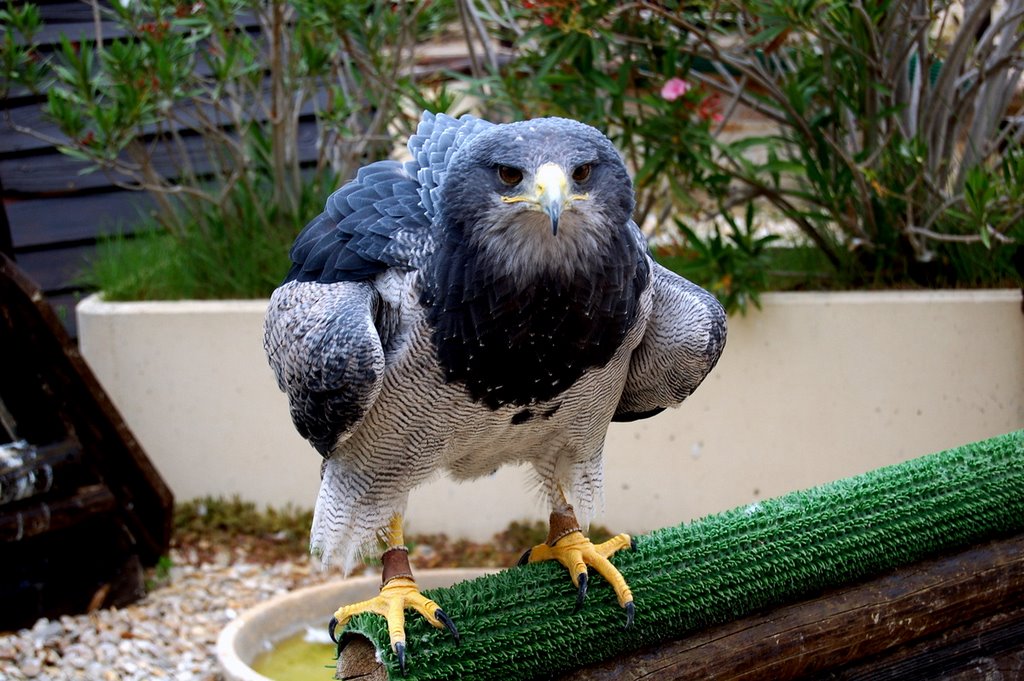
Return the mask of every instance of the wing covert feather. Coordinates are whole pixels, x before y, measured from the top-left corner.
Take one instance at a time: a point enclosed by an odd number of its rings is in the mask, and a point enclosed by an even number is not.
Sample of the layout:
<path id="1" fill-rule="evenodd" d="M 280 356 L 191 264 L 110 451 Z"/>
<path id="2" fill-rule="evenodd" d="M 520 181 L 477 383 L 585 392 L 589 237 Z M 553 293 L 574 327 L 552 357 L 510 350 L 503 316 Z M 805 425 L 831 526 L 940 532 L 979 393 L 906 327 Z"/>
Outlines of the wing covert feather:
<path id="1" fill-rule="evenodd" d="M 308 223 L 295 240 L 290 253 L 292 265 L 284 281 L 316 281 L 322 283 L 345 281 L 365 281 L 391 268 L 417 269 L 434 246 L 432 229 L 436 203 L 451 155 L 465 141 L 493 124 L 468 115 L 457 119 L 425 112 L 415 134 L 410 138 L 408 147 L 412 160 L 402 163 L 392 160 L 384 160 L 362 167 L 353 179 L 334 192 L 327 200 L 324 212 Z"/>
<path id="2" fill-rule="evenodd" d="M 714 367 L 724 347 L 726 338 L 726 314 L 716 298 L 704 290 L 656 263 L 652 263 L 653 305 L 642 342 L 633 353 L 625 386 L 614 417 L 614 421 L 629 421 L 653 415 L 669 407 L 678 405 L 695 390 Z"/>
<path id="3" fill-rule="evenodd" d="M 292 282 L 278 288 L 272 296 L 264 326 L 264 346 L 280 389 L 288 395 L 292 418 L 298 431 L 325 457 L 359 425 L 379 394 L 383 381 L 385 358 L 380 337 L 374 322 L 381 302 L 372 285 L 364 282 L 340 282 L 331 284 Z"/>
<path id="4" fill-rule="evenodd" d="M 289 254 L 293 263 L 283 283 L 273 294 L 264 324 L 264 345 L 280 388 L 288 394 L 292 417 L 298 430 L 325 456 L 357 428 L 381 391 L 385 362 L 381 336 L 393 331 L 396 310 L 382 300 L 378 287 L 389 271 L 419 269 L 433 249 L 434 206 L 452 154 L 462 143 L 493 124 L 468 115 L 457 118 L 424 112 L 415 134 L 409 140 L 410 161 L 381 160 L 359 169 L 357 176 L 330 195 L 323 212 L 308 223 L 296 239 Z"/>

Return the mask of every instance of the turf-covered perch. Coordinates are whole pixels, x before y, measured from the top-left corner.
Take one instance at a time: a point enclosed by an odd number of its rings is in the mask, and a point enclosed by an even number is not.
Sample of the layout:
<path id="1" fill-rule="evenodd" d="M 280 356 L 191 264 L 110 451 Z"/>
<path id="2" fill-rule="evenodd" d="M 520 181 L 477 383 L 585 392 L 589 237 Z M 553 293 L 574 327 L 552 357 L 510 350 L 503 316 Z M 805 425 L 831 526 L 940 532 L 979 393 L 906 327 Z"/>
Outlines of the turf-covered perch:
<path id="1" fill-rule="evenodd" d="M 930 557 L 1024 530 L 1024 434 L 1023 430 L 718 514 L 639 537 L 636 550 L 620 552 L 613 560 L 631 586 L 637 603 L 634 627 L 624 630 L 622 611 L 607 584 L 593 572 L 585 608 L 574 613 L 575 591 L 561 567 L 551 563 L 532 564 L 429 593 L 457 623 L 463 638 L 460 646 L 416 616 L 407 620 L 407 634 L 411 644 L 406 679 L 528 679 L 551 676 L 628 651 L 678 638 L 690 632 L 808 596 Z M 364 635 L 376 646 L 394 680 L 402 677 L 390 648 L 383 618 L 362 614 L 346 630 Z"/>

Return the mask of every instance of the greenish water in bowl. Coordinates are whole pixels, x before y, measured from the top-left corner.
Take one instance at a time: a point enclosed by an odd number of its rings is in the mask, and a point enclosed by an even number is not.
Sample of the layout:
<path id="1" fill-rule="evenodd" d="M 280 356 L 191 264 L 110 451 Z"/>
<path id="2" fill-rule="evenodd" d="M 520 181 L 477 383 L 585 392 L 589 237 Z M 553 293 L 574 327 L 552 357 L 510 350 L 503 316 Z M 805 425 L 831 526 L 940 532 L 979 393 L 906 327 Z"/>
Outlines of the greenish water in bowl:
<path id="1" fill-rule="evenodd" d="M 251 665 L 254 671 L 276 681 L 326 681 L 334 678 L 336 666 L 336 646 L 331 642 L 308 641 L 306 632 L 300 632 L 283 640 L 270 650 L 259 655 Z"/>

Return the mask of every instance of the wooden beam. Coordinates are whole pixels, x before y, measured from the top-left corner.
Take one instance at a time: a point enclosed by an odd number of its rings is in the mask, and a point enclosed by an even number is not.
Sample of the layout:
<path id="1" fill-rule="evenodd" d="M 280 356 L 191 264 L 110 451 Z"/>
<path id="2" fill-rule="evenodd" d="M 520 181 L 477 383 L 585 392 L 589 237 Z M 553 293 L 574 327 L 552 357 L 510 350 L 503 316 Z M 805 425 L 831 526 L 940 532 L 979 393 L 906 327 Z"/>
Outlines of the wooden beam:
<path id="1" fill-rule="evenodd" d="M 373 644 L 363 637 L 354 637 L 345 646 L 338 658 L 335 679 L 346 681 L 388 681 L 388 674 L 386 668 L 377 658 Z"/>
<path id="2" fill-rule="evenodd" d="M 15 543 L 40 535 L 65 529 L 90 520 L 95 516 L 114 513 L 117 508 L 117 500 L 107 487 L 101 484 L 97 484 L 81 488 L 71 497 L 34 505 L 22 510 L 13 510 L 0 514 L 0 541 L 9 543 L 4 550 L 12 550 Z"/>
<path id="3" fill-rule="evenodd" d="M 671 679 L 797 679 L 844 669 L 857 671 L 850 678 L 891 678 L 886 670 L 914 669 L 916 665 L 953 667 L 958 659 L 965 664 L 973 663 L 981 641 L 992 639 L 994 648 L 1024 648 L 1024 534 L 902 568 L 872 580 L 836 589 L 819 596 L 694 633 L 670 643 L 636 651 L 573 672 L 561 678 L 565 681 L 659 681 Z M 338 660 L 336 679 L 388 679 L 386 670 L 375 658 L 374 647 L 363 639 L 346 646 Z"/>
<path id="4" fill-rule="evenodd" d="M 0 446 L 0 506 L 20 501 L 85 482 L 81 463 L 82 455 L 80 445 L 72 438 L 57 443 L 38 447 L 24 442 L 12 443 Z"/>

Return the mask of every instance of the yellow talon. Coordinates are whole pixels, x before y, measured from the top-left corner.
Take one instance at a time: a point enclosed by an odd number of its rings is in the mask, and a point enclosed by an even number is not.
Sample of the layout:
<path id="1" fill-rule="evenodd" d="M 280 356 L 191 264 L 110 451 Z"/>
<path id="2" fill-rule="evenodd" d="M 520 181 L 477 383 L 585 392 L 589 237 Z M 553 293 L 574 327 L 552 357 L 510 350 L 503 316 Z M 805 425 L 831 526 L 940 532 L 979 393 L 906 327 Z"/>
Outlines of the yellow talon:
<path id="1" fill-rule="evenodd" d="M 377 596 L 367 600 L 338 608 L 331 619 L 329 630 L 332 640 L 338 641 L 334 633 L 338 627 L 344 627 L 353 616 L 368 612 L 385 617 L 388 627 L 390 645 L 404 674 L 406 645 L 405 624 L 405 609 L 411 608 L 422 615 L 434 628 L 447 629 L 458 644 L 459 634 L 451 618 L 446 615 L 435 602 L 425 597 L 411 576 L 406 549 L 402 542 L 401 518 L 395 515 L 388 532 L 388 548 L 383 557 L 385 582 Z"/>
<path id="2" fill-rule="evenodd" d="M 414 580 L 404 577 L 396 577 L 381 588 L 379 595 L 367 600 L 354 604 L 341 607 L 333 614 L 338 626 L 343 627 L 354 615 L 370 612 L 386 617 L 392 650 L 396 643 L 405 641 L 404 623 L 405 619 L 405 609 L 411 608 L 425 617 L 432 626 L 441 629 L 447 627 L 438 616 L 440 609 L 436 603 L 422 595 Z"/>
<path id="3" fill-rule="evenodd" d="M 612 586 L 620 605 L 626 612 L 626 629 L 632 625 L 635 613 L 635 607 L 631 590 L 620 572 L 608 559 L 611 555 L 626 547 L 635 548 L 635 543 L 628 534 L 620 534 L 596 546 L 582 532 L 572 506 L 567 501 L 561 487 L 557 487 L 558 501 L 550 517 L 547 541 L 534 547 L 520 559 L 520 564 L 556 560 L 568 570 L 573 584 L 577 587 L 576 610 L 580 609 L 584 602 L 589 582 L 588 567 L 592 567 Z"/>
<path id="4" fill-rule="evenodd" d="M 587 566 L 593 567 L 614 589 L 620 606 L 624 607 L 633 601 L 631 590 L 619 571 L 608 559 L 614 553 L 633 544 L 629 534 L 621 534 L 603 543 L 595 545 L 579 531 L 574 531 L 557 540 L 553 545 L 539 544 L 532 549 L 529 556 L 530 563 L 552 560 L 556 560 L 568 570 L 574 587 L 580 588 L 579 577 L 587 575 Z"/>

